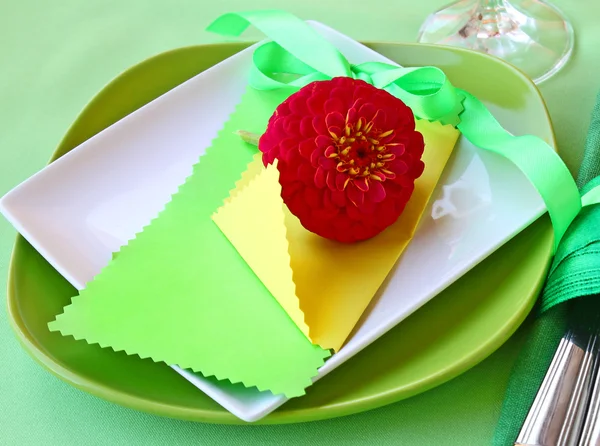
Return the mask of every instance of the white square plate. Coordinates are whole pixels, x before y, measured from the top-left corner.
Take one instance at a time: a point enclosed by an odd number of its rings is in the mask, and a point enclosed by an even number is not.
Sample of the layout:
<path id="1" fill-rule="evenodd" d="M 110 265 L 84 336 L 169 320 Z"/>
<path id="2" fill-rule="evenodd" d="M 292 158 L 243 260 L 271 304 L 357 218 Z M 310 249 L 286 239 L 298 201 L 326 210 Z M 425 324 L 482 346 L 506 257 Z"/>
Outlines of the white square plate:
<path id="1" fill-rule="evenodd" d="M 124 118 L 88 140 L 11 191 L 0 202 L 0 210 L 22 235 L 77 289 L 81 289 L 110 261 L 111 256 L 163 208 L 170 196 L 191 172 L 193 165 L 204 152 L 238 102 L 245 88 L 254 45 L 201 73 Z M 508 162 L 497 156 L 479 151 L 461 138 L 440 182 L 414 239 L 365 313 L 347 344 L 326 362 L 315 379 L 319 379 L 346 361 L 408 316 L 535 220 L 545 211 L 543 202 L 522 174 Z M 285 397 L 212 380 L 175 367 L 177 372 L 232 413 L 245 421 L 257 421 L 286 402 Z M 354 64 L 370 61 L 394 62 L 322 24 L 310 22 L 313 27 L 336 46 Z"/>

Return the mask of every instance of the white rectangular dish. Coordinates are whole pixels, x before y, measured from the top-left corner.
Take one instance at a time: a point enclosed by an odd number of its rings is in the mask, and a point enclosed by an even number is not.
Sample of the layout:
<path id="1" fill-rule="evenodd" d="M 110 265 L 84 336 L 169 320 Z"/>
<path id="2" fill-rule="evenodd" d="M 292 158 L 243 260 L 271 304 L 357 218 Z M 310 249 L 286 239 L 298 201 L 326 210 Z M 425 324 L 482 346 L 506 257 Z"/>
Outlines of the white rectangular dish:
<path id="1" fill-rule="evenodd" d="M 17 187 L 0 200 L 0 210 L 22 235 L 77 289 L 81 289 L 111 260 L 111 255 L 154 217 L 191 172 L 193 165 L 203 153 L 236 105 L 246 87 L 253 46 L 208 69 L 124 118 L 82 144 Z M 326 362 L 315 379 L 319 379 L 349 359 L 419 308 L 532 222 L 546 210 L 541 198 L 521 173 L 506 160 L 489 153 L 482 153 L 461 138 L 440 182 L 414 239 L 367 310 L 346 345 Z M 256 421 L 286 402 L 285 397 L 212 380 L 175 367 L 177 372 L 236 416 L 246 421 Z M 309 22 L 354 64 L 370 61 L 393 62 L 347 37 L 319 23 Z"/>

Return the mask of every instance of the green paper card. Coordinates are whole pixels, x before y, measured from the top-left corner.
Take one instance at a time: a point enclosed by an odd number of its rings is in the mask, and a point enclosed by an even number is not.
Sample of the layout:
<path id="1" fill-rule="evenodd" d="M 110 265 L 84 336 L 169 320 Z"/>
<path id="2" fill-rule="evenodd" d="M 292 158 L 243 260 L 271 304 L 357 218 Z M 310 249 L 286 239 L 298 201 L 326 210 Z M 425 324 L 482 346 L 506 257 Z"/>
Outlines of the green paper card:
<path id="1" fill-rule="evenodd" d="M 207 152 L 194 167 L 193 172 L 161 213 L 118 253 L 111 261 L 49 326 L 51 330 L 106 347 L 199 372 L 206 376 L 213 376 L 291 397 L 302 395 L 329 353 L 309 341 L 272 296 L 211 219 L 211 215 L 226 199 L 257 151 L 233 133 L 239 129 L 261 133 L 276 106 L 286 98 L 289 92 L 257 92 L 249 88 L 243 99 Z"/>

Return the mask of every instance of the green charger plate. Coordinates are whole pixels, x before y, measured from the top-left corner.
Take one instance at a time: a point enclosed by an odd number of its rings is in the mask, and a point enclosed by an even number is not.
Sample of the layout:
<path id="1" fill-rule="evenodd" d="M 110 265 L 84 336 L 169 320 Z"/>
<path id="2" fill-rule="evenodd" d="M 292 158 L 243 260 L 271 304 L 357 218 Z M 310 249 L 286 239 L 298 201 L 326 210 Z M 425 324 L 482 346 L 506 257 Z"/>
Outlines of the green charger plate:
<path id="1" fill-rule="evenodd" d="M 307 395 L 290 401 L 259 423 L 288 423 L 336 417 L 371 409 L 412 396 L 452 379 L 487 357 L 509 338 L 529 313 L 544 279 L 551 253 L 552 233 L 548 219 L 543 217 L 410 317 L 362 352 L 308 389 Z M 9 275 L 8 306 L 11 324 L 24 348 L 50 372 L 82 390 L 125 406 L 165 416 L 214 423 L 243 423 L 163 364 L 96 347 L 48 332 L 47 325 L 77 293 L 20 235 L 15 244 Z M 375 43 L 368 46 L 403 65 L 435 65 L 444 70 L 455 85 L 468 90 L 488 103 L 506 127 L 514 133 L 534 133 L 554 145 L 551 125 L 542 98 L 533 84 L 520 72 L 499 60 L 477 53 L 451 48 L 412 44 Z M 104 88 L 81 113 L 53 155 L 53 161 L 108 126 L 191 77 L 243 49 L 247 44 L 229 43 L 182 48 L 158 55 L 129 69 Z"/>

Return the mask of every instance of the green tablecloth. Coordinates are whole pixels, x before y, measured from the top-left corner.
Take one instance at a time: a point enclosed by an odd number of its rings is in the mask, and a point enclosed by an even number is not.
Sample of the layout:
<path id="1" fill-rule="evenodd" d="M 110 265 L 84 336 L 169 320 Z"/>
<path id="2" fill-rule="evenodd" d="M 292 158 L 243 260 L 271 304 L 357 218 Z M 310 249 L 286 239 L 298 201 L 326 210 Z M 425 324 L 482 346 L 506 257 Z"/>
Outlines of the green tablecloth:
<path id="1" fill-rule="evenodd" d="M 286 8 L 303 18 L 320 20 L 359 40 L 413 41 L 425 15 L 443 5 L 445 0 L 372 0 L 360 3 L 346 0 L 308 0 L 299 5 L 286 0 L 226 0 L 218 2 L 194 0 L 62 0 L 54 2 L 35 0 L 3 0 L 0 6 L 0 195 L 43 167 L 59 140 L 86 102 L 122 70 L 152 55 L 176 47 L 216 41 L 203 30 L 212 19 L 226 11 L 263 8 Z M 383 408 L 345 418 L 288 426 L 220 426 L 170 420 L 119 407 L 74 389 L 41 369 L 19 346 L 9 327 L 4 305 L 0 309 L 0 444 L 91 444 L 130 445 L 171 444 L 301 444 L 488 445 L 499 413 L 509 372 L 528 327 L 528 323 L 496 353 L 469 372 L 429 392 Z M 589 116 L 599 84 L 596 73 L 600 72 L 600 33 L 597 28 L 600 5 L 595 1 L 554 1 L 572 20 L 577 36 L 575 54 L 565 70 L 541 87 L 553 120 L 561 154 L 573 173 L 580 163 Z M 8 264 L 15 233 L 6 221 L 0 218 L 0 298 L 4 297 Z M 256 38 L 260 35 L 248 33 L 247 38 Z"/>

